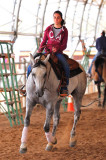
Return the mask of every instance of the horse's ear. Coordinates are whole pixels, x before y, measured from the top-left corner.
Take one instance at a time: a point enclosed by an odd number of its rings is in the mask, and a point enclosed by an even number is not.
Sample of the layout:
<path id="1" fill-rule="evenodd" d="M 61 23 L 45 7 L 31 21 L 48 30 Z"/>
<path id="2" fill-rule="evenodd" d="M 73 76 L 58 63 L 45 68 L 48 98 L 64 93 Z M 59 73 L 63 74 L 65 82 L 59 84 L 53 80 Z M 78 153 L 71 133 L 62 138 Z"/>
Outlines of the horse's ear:
<path id="1" fill-rule="evenodd" d="M 45 63 L 43 64 L 47 64 L 47 63 L 50 57 L 50 54 L 48 54 L 46 58 L 43 62 Z"/>
<path id="2" fill-rule="evenodd" d="M 35 61 L 33 56 L 30 52 L 30 62 L 32 66 L 35 64 Z"/>

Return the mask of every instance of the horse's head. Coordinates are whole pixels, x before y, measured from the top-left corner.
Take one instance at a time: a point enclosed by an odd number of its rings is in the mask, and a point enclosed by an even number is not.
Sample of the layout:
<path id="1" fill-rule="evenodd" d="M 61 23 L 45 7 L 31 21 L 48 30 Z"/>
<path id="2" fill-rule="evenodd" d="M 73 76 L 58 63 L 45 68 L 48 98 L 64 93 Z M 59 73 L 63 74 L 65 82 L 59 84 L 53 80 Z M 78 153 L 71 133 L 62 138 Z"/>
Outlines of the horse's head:
<path id="1" fill-rule="evenodd" d="M 30 58 L 32 69 L 32 73 L 31 71 L 33 81 L 35 85 L 36 89 L 36 94 L 38 97 L 42 97 L 44 93 L 44 89 L 47 75 L 47 63 L 49 59 L 50 55 L 47 56 L 45 60 L 41 61 L 43 60 L 40 60 L 40 59 L 38 56 L 35 60 L 32 55 L 32 54 L 30 54 Z"/>

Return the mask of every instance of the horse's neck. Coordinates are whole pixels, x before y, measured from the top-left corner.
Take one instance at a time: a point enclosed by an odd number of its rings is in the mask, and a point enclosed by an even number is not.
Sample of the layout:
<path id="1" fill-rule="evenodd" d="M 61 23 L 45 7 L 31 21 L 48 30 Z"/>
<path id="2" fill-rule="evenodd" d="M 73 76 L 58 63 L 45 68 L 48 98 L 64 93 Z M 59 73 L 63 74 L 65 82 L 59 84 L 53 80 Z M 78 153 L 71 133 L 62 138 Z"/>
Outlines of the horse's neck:
<path id="1" fill-rule="evenodd" d="M 48 61 L 47 66 L 47 75 L 46 84 L 47 88 L 49 88 L 51 90 L 56 90 L 57 89 L 59 84 L 59 80 L 57 79 L 56 75 L 53 70 L 51 65 Z"/>

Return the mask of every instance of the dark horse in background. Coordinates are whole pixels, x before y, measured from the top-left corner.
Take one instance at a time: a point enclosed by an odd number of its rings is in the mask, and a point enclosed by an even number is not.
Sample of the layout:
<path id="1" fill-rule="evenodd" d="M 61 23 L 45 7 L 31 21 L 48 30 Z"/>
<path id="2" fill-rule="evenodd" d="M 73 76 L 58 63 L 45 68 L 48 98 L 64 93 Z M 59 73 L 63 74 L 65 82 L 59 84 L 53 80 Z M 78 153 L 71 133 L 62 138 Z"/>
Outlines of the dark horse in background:
<path id="1" fill-rule="evenodd" d="M 105 107 L 106 103 L 106 55 L 102 54 L 99 56 L 98 56 L 93 64 L 91 72 L 92 76 L 93 80 L 94 79 L 96 86 L 97 84 L 98 91 L 98 95 L 99 101 L 98 106 L 101 106 L 101 100 L 100 102 L 101 94 L 101 90 L 100 86 L 103 81 L 104 85 L 104 92 L 103 105 L 102 103 L 103 109 Z"/>

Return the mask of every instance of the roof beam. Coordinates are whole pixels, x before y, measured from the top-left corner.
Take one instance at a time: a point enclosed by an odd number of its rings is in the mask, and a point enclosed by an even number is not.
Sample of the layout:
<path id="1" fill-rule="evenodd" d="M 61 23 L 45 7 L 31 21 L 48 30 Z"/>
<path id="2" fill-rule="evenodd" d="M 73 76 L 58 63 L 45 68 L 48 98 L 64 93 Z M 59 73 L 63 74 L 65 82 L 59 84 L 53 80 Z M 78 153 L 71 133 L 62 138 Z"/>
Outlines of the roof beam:
<path id="1" fill-rule="evenodd" d="M 98 24 L 100 12 L 101 11 L 104 0 L 101 0 L 101 5 L 100 3 L 99 8 L 97 18 L 95 26 L 95 31 L 94 40 L 93 44 L 95 42 L 96 38 L 97 29 L 99 22 Z"/>
<path id="2" fill-rule="evenodd" d="M 22 0 L 17 1 L 17 0 L 15 1 L 14 12 L 13 14 L 15 18 L 14 23 L 14 27 L 13 25 L 14 29 L 13 27 L 14 35 L 13 41 L 15 41 L 17 37 L 18 28 L 19 16 L 20 9 Z M 15 12 L 16 12 L 17 13 L 15 13 Z M 16 14 L 16 17 L 15 15 Z"/>

